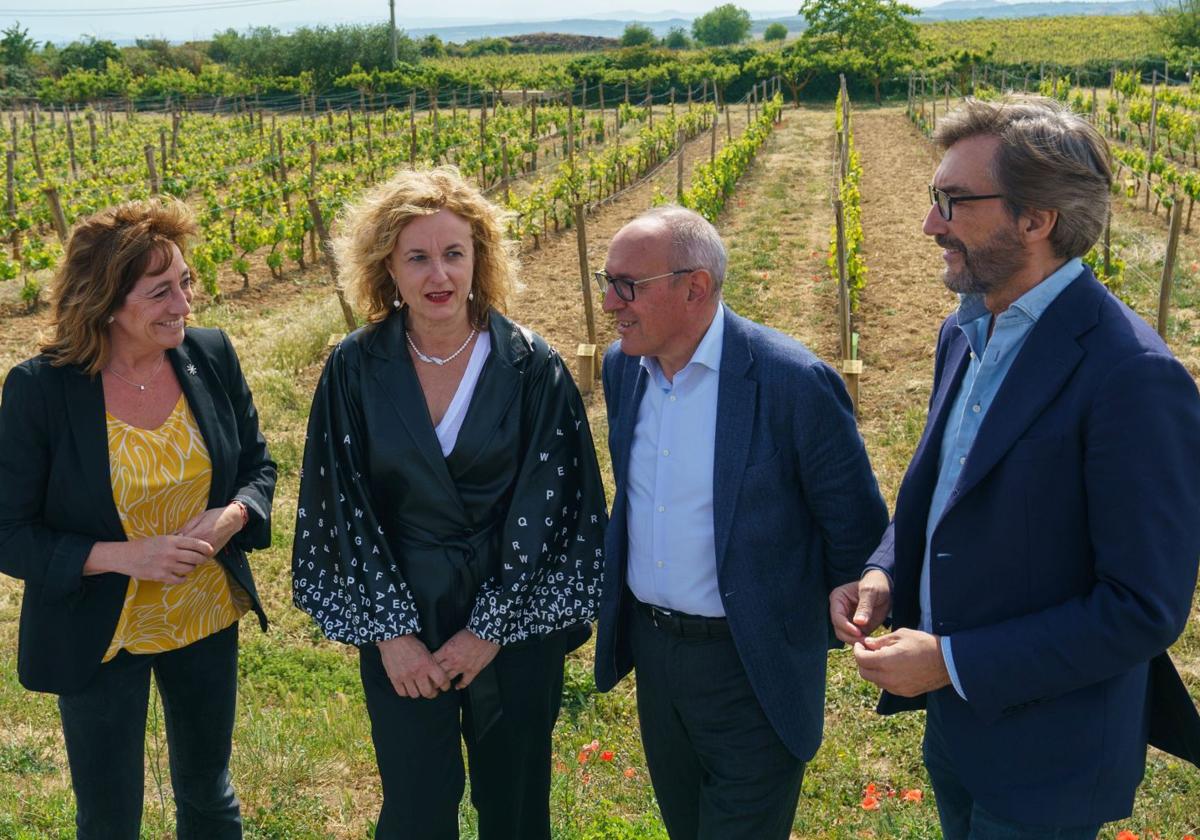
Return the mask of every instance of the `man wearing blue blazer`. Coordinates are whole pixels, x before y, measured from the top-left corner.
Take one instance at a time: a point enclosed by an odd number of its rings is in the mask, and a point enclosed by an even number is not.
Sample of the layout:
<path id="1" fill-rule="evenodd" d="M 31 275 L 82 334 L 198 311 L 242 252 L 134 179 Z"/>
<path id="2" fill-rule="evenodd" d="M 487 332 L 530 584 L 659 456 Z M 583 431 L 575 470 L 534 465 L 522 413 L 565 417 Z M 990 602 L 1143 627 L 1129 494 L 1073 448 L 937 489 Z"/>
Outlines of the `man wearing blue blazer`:
<path id="1" fill-rule="evenodd" d="M 1095 839 L 1102 823 L 1127 817 L 1144 770 L 1147 741 L 1195 761 L 1200 757 L 1200 720 L 1164 650 L 1179 636 L 1189 615 L 1200 553 L 1200 401 L 1195 382 L 1146 323 L 1105 289 L 1080 261 L 1105 227 L 1111 178 L 1106 143 L 1090 124 L 1049 99 L 1019 99 L 993 103 L 971 101 L 939 124 L 935 140 L 946 152 L 934 175 L 924 230 L 943 250 L 945 284 L 961 296 L 960 307 L 941 326 L 927 426 L 899 491 L 895 517 L 860 582 L 841 587 L 831 597 L 832 620 L 840 639 L 852 643 L 861 675 L 885 690 L 878 709 L 884 714 L 924 706 L 927 710 L 924 753 L 946 840 Z M 866 638 L 891 609 L 894 633 Z"/>
<path id="2" fill-rule="evenodd" d="M 650 774 L 668 832 L 673 840 L 786 840 L 793 821 L 805 764 L 820 746 L 826 661 L 831 635 L 825 607 L 831 588 L 858 578 L 888 519 L 841 378 L 795 340 L 739 317 L 720 302 L 727 254 L 713 225 L 688 209 L 664 206 L 637 218 L 614 236 L 597 281 L 621 339 L 605 354 L 603 375 L 616 494 L 606 538 L 605 582 L 596 647 L 596 683 L 603 692 L 636 667 L 639 721 Z"/>

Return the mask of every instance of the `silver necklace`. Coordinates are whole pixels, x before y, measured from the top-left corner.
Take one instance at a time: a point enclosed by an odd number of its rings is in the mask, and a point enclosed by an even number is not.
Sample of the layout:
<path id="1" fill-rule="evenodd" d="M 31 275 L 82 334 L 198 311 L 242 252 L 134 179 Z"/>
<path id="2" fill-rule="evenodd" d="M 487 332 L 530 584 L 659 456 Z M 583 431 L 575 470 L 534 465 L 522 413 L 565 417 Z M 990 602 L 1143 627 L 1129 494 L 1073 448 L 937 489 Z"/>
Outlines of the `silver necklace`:
<path id="1" fill-rule="evenodd" d="M 452 361 L 464 351 L 477 334 L 477 330 L 472 328 L 468 336 L 461 346 L 453 353 L 444 358 L 428 355 L 424 353 L 416 346 L 411 337 L 411 333 L 406 330 L 406 337 L 410 346 L 418 358 L 425 363 L 442 366 Z"/>
<path id="2" fill-rule="evenodd" d="M 160 359 L 154 370 L 143 384 L 136 383 L 118 373 L 110 363 L 107 369 L 110 373 L 131 386 L 136 388 L 141 392 L 145 392 L 148 384 L 152 382 L 159 372 L 165 360 L 165 353 Z"/>

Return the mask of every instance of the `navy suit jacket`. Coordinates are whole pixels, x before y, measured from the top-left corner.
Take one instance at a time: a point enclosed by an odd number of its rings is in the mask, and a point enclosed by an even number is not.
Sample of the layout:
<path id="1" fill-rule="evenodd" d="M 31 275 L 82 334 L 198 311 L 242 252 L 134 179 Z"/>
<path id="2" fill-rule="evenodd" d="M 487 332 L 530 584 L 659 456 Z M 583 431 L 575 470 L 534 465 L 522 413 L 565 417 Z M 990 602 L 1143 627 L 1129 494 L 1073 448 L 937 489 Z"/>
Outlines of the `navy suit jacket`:
<path id="1" fill-rule="evenodd" d="M 1116 820 L 1130 815 L 1149 739 L 1196 748 L 1196 713 L 1163 651 L 1180 635 L 1189 614 L 1200 554 L 1200 401 L 1194 381 L 1145 322 L 1112 295 L 1085 268 L 1037 321 L 994 400 L 931 540 L 931 605 L 935 634 L 949 636 L 966 703 L 950 686 L 911 701 L 883 694 L 881 713 L 935 704 L 959 778 L 985 810 L 1024 823 L 1065 826 Z M 917 627 L 926 526 L 947 416 L 968 365 L 968 343 L 953 314 L 941 327 L 928 422 L 899 492 L 894 520 L 870 563 L 890 573 L 893 580 L 894 625 Z"/>
<path id="2" fill-rule="evenodd" d="M 21 684 L 32 690 L 68 695 L 83 689 L 94 675 L 112 638 L 123 605 L 129 577 L 116 573 L 83 576 L 82 569 L 95 542 L 127 539 L 112 496 L 102 380 L 75 366 L 53 366 L 45 355 L 14 366 L 5 380 L 0 413 L 0 572 L 24 581 L 18 648 L 18 673 Z M 166 352 L 208 450 L 212 471 L 208 508 L 225 505 L 235 498 L 246 504 L 250 522 L 216 556 L 249 596 L 264 631 L 267 623 L 245 554 L 271 543 L 270 513 L 277 470 L 258 427 L 258 416 L 233 346 L 219 330 L 187 328 L 182 345 Z"/>
<path id="3" fill-rule="evenodd" d="M 794 339 L 737 316 L 727 308 L 719 379 L 714 469 L 714 529 L 720 593 L 735 644 L 759 703 L 788 750 L 807 761 L 819 746 L 822 732 L 826 660 L 831 638 L 827 595 L 833 587 L 858 578 L 888 519 L 841 378 Z M 605 577 L 596 647 L 596 683 L 604 692 L 633 668 L 626 621 L 632 598 L 626 586 L 628 461 L 640 401 L 648 378 L 637 357 L 623 355 L 617 342 L 605 354 L 603 375 L 616 494 L 605 543 Z"/>

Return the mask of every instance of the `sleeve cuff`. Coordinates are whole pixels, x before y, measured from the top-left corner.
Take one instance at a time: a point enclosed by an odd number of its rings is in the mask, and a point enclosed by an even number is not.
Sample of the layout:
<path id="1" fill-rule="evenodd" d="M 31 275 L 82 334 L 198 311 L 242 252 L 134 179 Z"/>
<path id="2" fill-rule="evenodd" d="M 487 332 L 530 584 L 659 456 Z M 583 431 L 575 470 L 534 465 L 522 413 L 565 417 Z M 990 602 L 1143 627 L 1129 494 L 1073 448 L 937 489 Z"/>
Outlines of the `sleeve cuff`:
<path id="1" fill-rule="evenodd" d="M 968 700 L 960 682 L 954 662 L 950 636 L 942 636 L 939 641 L 944 662 L 952 684 L 956 692 L 964 701 Z"/>

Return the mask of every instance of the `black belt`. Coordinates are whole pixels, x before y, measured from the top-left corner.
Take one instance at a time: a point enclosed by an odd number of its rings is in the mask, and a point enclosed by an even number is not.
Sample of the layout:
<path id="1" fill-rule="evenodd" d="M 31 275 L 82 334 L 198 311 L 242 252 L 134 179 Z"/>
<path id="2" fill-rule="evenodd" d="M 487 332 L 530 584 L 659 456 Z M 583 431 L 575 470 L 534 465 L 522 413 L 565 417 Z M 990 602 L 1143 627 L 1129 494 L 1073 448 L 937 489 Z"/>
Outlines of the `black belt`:
<path id="1" fill-rule="evenodd" d="M 678 637 L 694 639 L 730 639 L 731 635 L 727 619 L 723 617 L 713 617 L 697 616 L 665 609 L 639 601 L 635 598 L 634 603 L 639 610 L 644 613 L 652 624 L 657 628 Z"/>

